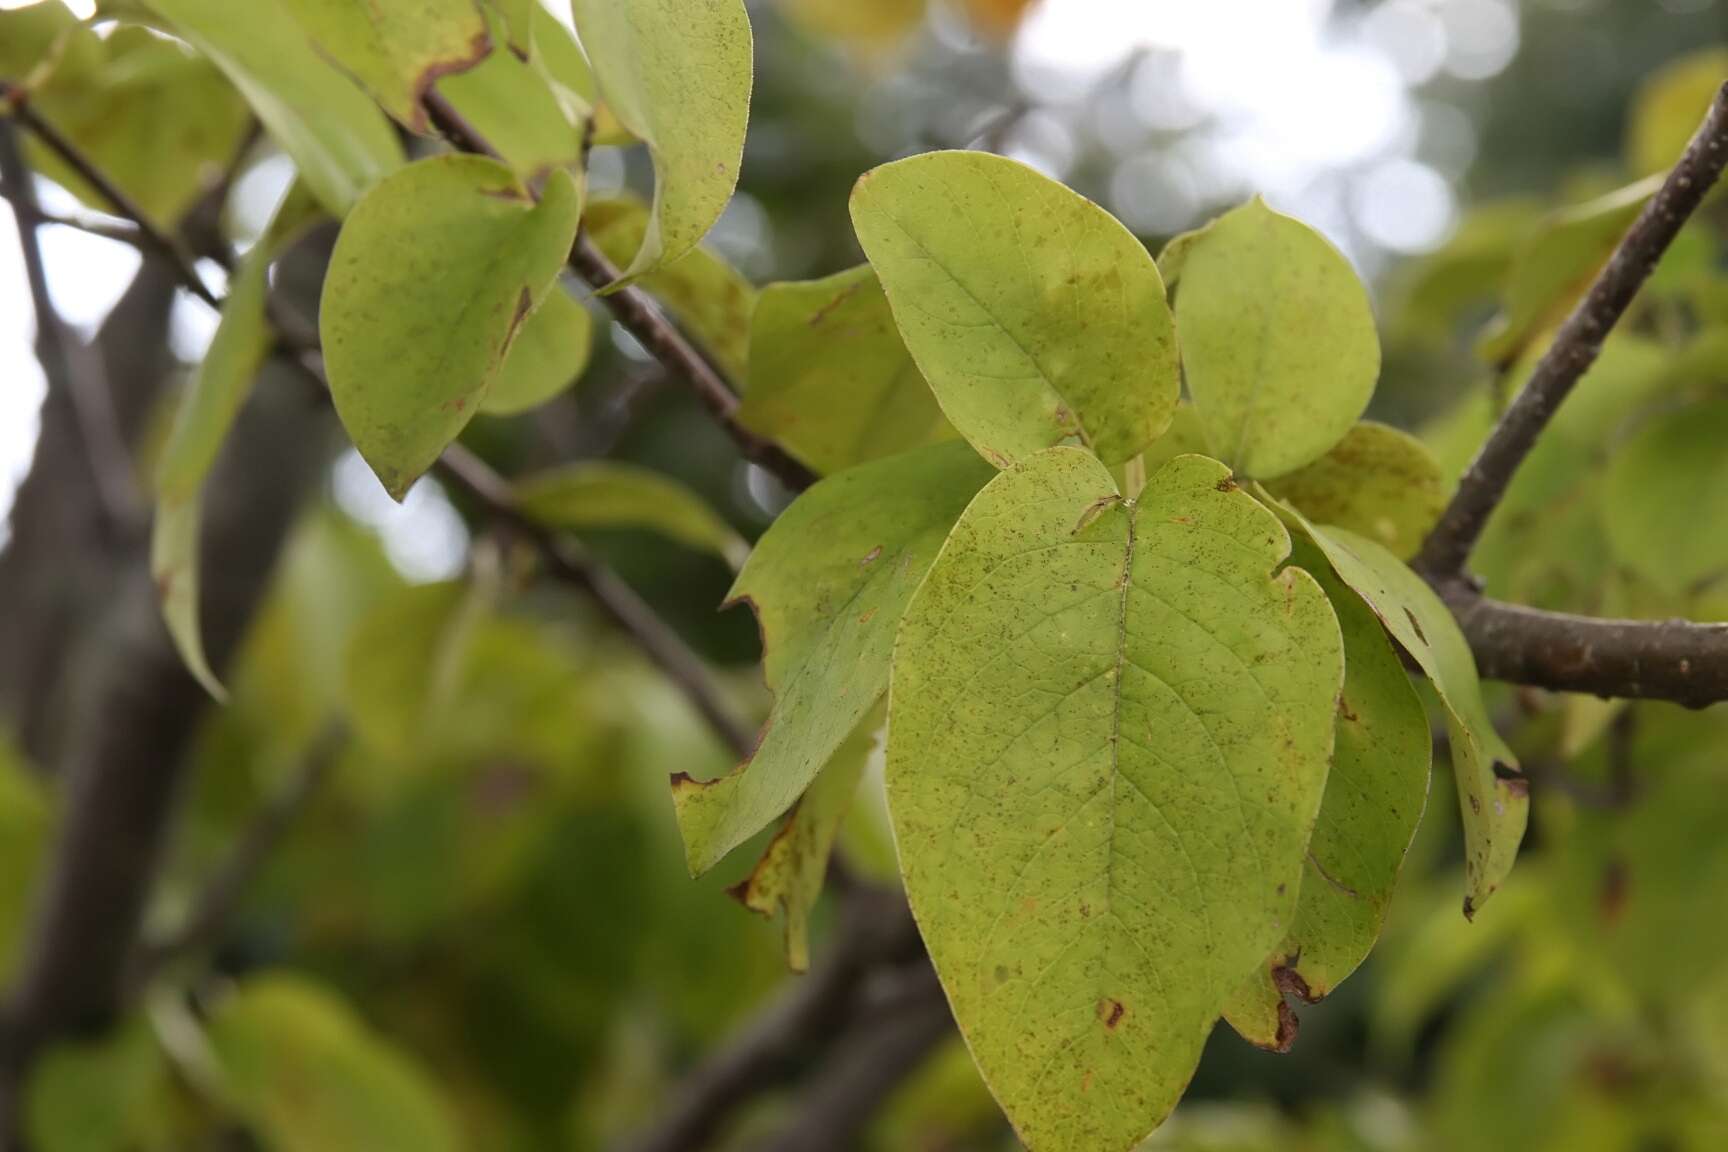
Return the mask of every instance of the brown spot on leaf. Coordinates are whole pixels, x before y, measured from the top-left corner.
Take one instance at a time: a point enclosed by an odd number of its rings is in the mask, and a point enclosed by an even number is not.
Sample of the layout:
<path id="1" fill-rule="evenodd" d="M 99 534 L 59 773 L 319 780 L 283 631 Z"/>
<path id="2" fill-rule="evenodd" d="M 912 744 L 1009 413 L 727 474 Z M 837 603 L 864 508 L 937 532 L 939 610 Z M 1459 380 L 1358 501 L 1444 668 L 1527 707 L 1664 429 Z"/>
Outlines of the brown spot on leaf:
<path id="1" fill-rule="evenodd" d="M 1098 1015 L 1107 1030 L 1114 1031 L 1118 1026 L 1126 1012 L 1126 1007 L 1120 1000 L 1113 998 L 1105 998 L 1098 1003 Z"/>
<path id="2" fill-rule="evenodd" d="M 1407 607 L 1403 609 L 1408 621 L 1414 630 L 1419 641 L 1425 645 L 1428 644 L 1425 634 L 1415 614 Z"/>
<path id="3" fill-rule="evenodd" d="M 1216 490 L 1222 493 L 1229 493 L 1238 489 L 1239 485 L 1232 475 L 1227 475 L 1216 484 Z"/>
<path id="4" fill-rule="evenodd" d="M 1279 965 L 1273 969 L 1273 981 L 1282 994 L 1295 997 L 1305 1003 L 1317 1003 L 1321 997 L 1314 993 L 1305 979 L 1293 966 Z"/>
<path id="5" fill-rule="evenodd" d="M 878 559 L 881 555 L 883 550 L 881 545 L 872 548 L 864 557 L 860 562 L 860 567 L 866 567 Z"/>
<path id="6" fill-rule="evenodd" d="M 514 340 L 522 324 L 533 310 L 534 302 L 531 293 L 527 287 L 523 286 L 520 291 L 506 332 L 505 341 L 506 348 Z"/>

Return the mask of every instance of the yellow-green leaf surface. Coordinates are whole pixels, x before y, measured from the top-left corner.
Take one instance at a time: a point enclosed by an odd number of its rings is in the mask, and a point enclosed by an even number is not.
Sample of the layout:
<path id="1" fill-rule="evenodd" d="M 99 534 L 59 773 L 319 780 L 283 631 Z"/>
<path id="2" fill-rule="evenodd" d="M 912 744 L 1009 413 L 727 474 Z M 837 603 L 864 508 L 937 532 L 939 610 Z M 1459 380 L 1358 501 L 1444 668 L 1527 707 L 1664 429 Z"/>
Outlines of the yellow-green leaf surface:
<path id="1" fill-rule="evenodd" d="M 961 511 L 990 475 L 991 468 L 964 444 L 950 442 L 864 465 L 823 480 L 799 497 L 762 536 L 731 591 L 733 599 L 751 603 L 763 635 L 765 678 L 776 699 L 754 757 L 727 775 L 706 783 L 675 776 L 674 797 L 689 868 L 699 874 L 786 811 L 800 796 L 881 695 L 886 685 L 894 634 L 902 613 Z"/>
<path id="2" fill-rule="evenodd" d="M 151 550 L 151 570 L 164 620 L 178 652 L 194 678 L 217 700 L 226 701 L 226 692 L 211 668 L 203 648 L 199 619 L 199 532 L 202 508 L 195 496 L 181 500 L 163 500 L 157 506 L 153 520 Z"/>
<path id="3" fill-rule="evenodd" d="M 285 974 L 251 977 L 217 1006 L 210 1019 L 210 1038 L 221 1072 L 225 1099 L 271 1152 L 454 1152 L 460 1145 L 445 1103 L 419 1068 L 405 1054 L 368 1029 L 348 1005 L 314 983 Z"/>
<path id="4" fill-rule="evenodd" d="M 344 704 L 359 741 L 387 757 L 406 759 L 424 744 L 438 717 L 447 711 L 470 641 L 487 608 L 482 596 L 460 582 L 444 582 L 403 588 L 364 617 L 354 629 L 346 655 Z"/>
<path id="5" fill-rule="evenodd" d="M 1603 520 L 1611 546 L 1621 562 L 1665 592 L 1679 596 L 1728 575 L 1728 400 L 1714 400 L 1669 412 L 1650 421 L 1611 457 L 1602 504 Z"/>
<path id="6" fill-rule="evenodd" d="M 1178 398 L 1178 371 L 1173 326 L 1157 266 L 1135 237 L 1100 207 L 1016 161 L 976 152 L 936 152 L 897 161 L 865 173 L 851 193 L 851 215 L 859 240 L 883 284 L 904 341 L 951 423 L 985 456 L 1003 468 L 1049 446 L 1078 440 L 1113 465 L 1139 452 L 1166 428 Z"/>
<path id="7" fill-rule="evenodd" d="M 386 118 L 354 83 L 319 56 L 280 0 L 248 0 L 244 5 L 225 0 L 146 0 L 149 7 L 172 23 L 173 29 L 219 67 L 250 104 L 263 125 L 295 163 L 300 176 L 328 212 L 341 219 L 369 186 L 402 164 L 402 149 Z"/>
<path id="8" fill-rule="evenodd" d="M 659 472 L 629 464 L 610 461 L 585 461 L 562 466 L 523 479 L 516 488 L 517 507 L 528 517 L 548 527 L 579 532 L 588 529 L 633 528 L 652 530 L 694 548 L 713 553 L 737 571 L 751 550 L 741 536 L 693 490 Z"/>
<path id="9" fill-rule="evenodd" d="M 545 73 L 511 51 L 494 51 L 472 69 L 438 79 L 436 88 L 520 176 L 532 182 L 554 167 L 574 168 L 581 163 L 583 128 L 558 96 Z M 526 0 L 537 7 L 539 0 Z"/>
<path id="10" fill-rule="evenodd" d="M 1366 291 L 1345 257 L 1315 230 L 1256 199 L 1222 216 L 1197 234 L 1183 256 L 1174 307 L 1188 389 L 1215 452 L 1243 474 L 1260 479 L 1278 476 L 1314 461 L 1342 439 L 1361 414 L 1373 391 L 1380 364 L 1379 344 Z"/>
<path id="11" fill-rule="evenodd" d="M 698 246 L 646 273 L 639 281 L 688 333 L 694 336 L 727 375 L 736 381 L 744 376 L 752 311 L 757 297 L 754 287 L 708 247 Z M 634 198 L 623 196 L 594 201 L 586 208 L 584 223 L 587 233 L 610 261 L 621 266 L 641 246 L 650 226 L 649 208 Z"/>
<path id="12" fill-rule="evenodd" d="M 170 1115 L 173 1087 L 171 1070 L 146 1021 L 135 1017 L 112 1032 L 56 1044 L 35 1061 L 28 1080 L 23 1109 L 23 1126 L 33 1152 L 124 1152 L 139 1148 L 171 1147 Z"/>
<path id="13" fill-rule="evenodd" d="M 99 37 L 89 30 L 62 0 L 46 0 L 42 3 L 0 9 L 0 74 L 37 95 L 49 82 L 87 84 L 101 67 L 104 53 Z"/>
<path id="14" fill-rule="evenodd" d="M 1478 344 L 1478 354 L 1494 363 L 1510 363 L 1545 329 L 1558 325 L 1587 290 L 1595 275 L 1645 203 L 1660 186 L 1661 176 L 1654 176 L 1588 202 L 1550 215 L 1520 248 L 1508 273 L 1502 293 L 1500 315 Z"/>
<path id="15" fill-rule="evenodd" d="M 44 853 L 53 824 L 53 809 L 44 778 L 27 766 L 11 744 L 8 734 L 0 731 L 0 981 L 11 981 L 26 933 L 38 875 L 47 862 Z"/>
<path id="16" fill-rule="evenodd" d="M 318 49 L 371 93 L 389 114 L 416 132 L 427 129 L 427 113 L 421 102 L 439 77 L 473 68 L 493 49 L 481 0 L 282 0 Z"/>
<path id="17" fill-rule="evenodd" d="M 1123 502 L 1106 468 L 1087 452 L 1058 447 L 998 476 L 968 507 L 904 618 L 894 653 L 886 786 L 908 894 L 923 937 L 978 1066 L 1025 1143 L 1037 1152 L 1128 1152 L 1165 1118 L 1189 1080 L 1211 1027 L 1232 994 L 1287 933 L 1327 772 L 1343 669 L 1339 627 L 1320 587 L 1301 569 L 1283 568 L 1290 541 L 1279 520 L 1236 487 L 1222 463 L 1200 456 L 1179 456 L 1151 477 L 1137 502 Z"/>
<path id="18" fill-rule="evenodd" d="M 376 185 L 352 212 L 338 238 L 323 291 L 320 327 L 333 400 L 350 438 L 392 496 L 399 500 L 471 418 L 497 375 L 515 336 L 556 284 L 574 238 L 581 209 L 579 188 L 567 173 L 554 171 L 537 203 L 505 166 L 479 156 L 443 155 L 417 162 Z"/>
<path id="19" fill-rule="evenodd" d="M 655 170 L 654 206 L 643 240 L 622 274 L 627 281 L 691 251 L 719 218 L 735 188 L 743 151 L 753 77 L 751 26 L 742 0 L 573 0 L 576 28 L 591 62 L 601 95 L 622 124 L 648 146 Z"/>
<path id="20" fill-rule="evenodd" d="M 809 916 L 821 893 L 834 843 L 859 787 L 859 783 L 881 727 L 882 711 L 879 707 L 869 713 L 791 809 L 748 877 L 728 891 L 748 909 L 768 917 L 782 916 L 788 966 L 797 973 L 809 970 Z"/>
<path id="21" fill-rule="evenodd" d="M 744 426 L 780 442 L 804 463 L 821 473 L 829 473 L 955 435 L 900 337 L 878 279 L 866 265 L 821 280 L 772 284 L 761 290 L 751 321 L 749 384 L 737 416 Z"/>
<path id="22" fill-rule="evenodd" d="M 492 11 L 496 13 L 504 28 L 504 36 L 497 37 L 518 59 L 525 60 L 531 55 L 534 43 L 535 9 L 543 9 L 540 0 L 486 0 Z"/>
<path id="23" fill-rule="evenodd" d="M 1466 844 L 1466 876 L 1465 915 L 1473 915 L 1510 874 L 1528 820 L 1529 794 L 1525 780 L 1509 775 L 1517 769 L 1517 761 L 1488 718 L 1472 653 L 1449 609 L 1420 577 L 1379 544 L 1341 528 L 1311 525 L 1297 516 L 1290 517 L 1319 547 L 1339 577 L 1368 604 L 1389 632 L 1429 678 L 1444 705 Z"/>
<path id="24" fill-rule="evenodd" d="M 563 291 L 553 291 L 522 326 L 508 353 L 497 378 L 481 402 L 481 412 L 491 415 L 512 415 L 537 407 L 572 386 L 588 362 L 592 340 L 592 320 L 586 308 Z"/>
<path id="25" fill-rule="evenodd" d="M 1628 118 L 1627 157 L 1636 174 L 1661 173 L 1674 164 L 1703 120 L 1710 103 L 1728 76 L 1728 46 L 1718 45 L 1682 57 L 1656 71 L 1639 89 Z"/>
<path id="26" fill-rule="evenodd" d="M 1435 457 L 1420 441 L 1399 429 L 1366 420 L 1353 426 L 1340 442 L 1319 459 L 1266 485 L 1271 492 L 1297 506 L 1311 521 L 1342 526 L 1379 542 L 1400 559 L 1412 557 L 1439 516 L 1448 497 L 1448 486 Z"/>
<path id="27" fill-rule="evenodd" d="M 1406 853 L 1420 821 L 1427 797 L 1432 741 L 1425 712 L 1382 625 L 1364 601 L 1340 580 L 1310 540 L 1294 538 L 1292 558 L 1322 585 L 1339 621 L 1344 646 L 1346 677 L 1337 712 L 1332 766 L 1308 851 L 1295 918 L 1289 932 L 1226 1016 L 1251 1043 L 1282 1050 L 1295 1037 L 1282 1010 L 1285 988 L 1310 1003 L 1328 995 L 1364 960 L 1378 940 Z"/>

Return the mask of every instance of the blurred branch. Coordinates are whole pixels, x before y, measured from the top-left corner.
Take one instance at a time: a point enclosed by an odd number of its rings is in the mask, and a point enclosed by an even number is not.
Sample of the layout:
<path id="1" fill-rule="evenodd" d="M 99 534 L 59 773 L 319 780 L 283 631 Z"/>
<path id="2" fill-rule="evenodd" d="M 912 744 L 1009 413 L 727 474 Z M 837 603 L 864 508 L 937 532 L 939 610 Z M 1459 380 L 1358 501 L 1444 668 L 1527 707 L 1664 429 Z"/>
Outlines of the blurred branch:
<path id="1" fill-rule="evenodd" d="M 1424 544 L 1414 566 L 1435 583 L 1449 583 L 1460 575 L 1479 537 L 1523 461 L 1574 386 L 1595 361 L 1604 342 L 1676 236 L 1720 176 L 1728 159 L 1728 83 L 1724 83 L 1692 140 L 1655 195 L 1644 207 L 1583 299 L 1562 324 L 1554 340 L 1462 478 L 1452 500 Z"/>
<path id="2" fill-rule="evenodd" d="M 86 460 L 110 528 L 123 535 L 140 521 L 143 505 L 136 486 L 131 458 L 119 427 L 101 357 L 63 322 L 53 303 L 38 235 L 40 209 L 29 169 L 25 163 L 13 124 L 0 120 L 0 177 L 14 210 L 14 218 L 36 322 L 36 353 L 50 388 L 64 393 L 71 403 Z"/>
<path id="3" fill-rule="evenodd" d="M 253 880 L 327 777 L 349 736 L 343 725 L 333 722 L 316 737 L 289 777 L 242 832 L 226 859 L 217 867 L 195 899 L 184 921 L 172 932 L 140 946 L 132 958 L 127 982 L 134 991 L 143 988 L 153 976 L 178 960 L 215 946 Z"/>
<path id="4" fill-rule="evenodd" d="M 5 199 L 20 222 L 40 227 L 63 227 L 89 235 L 141 249 L 145 245 L 137 228 L 126 223 L 114 223 L 94 216 L 57 214 L 44 210 L 34 203 L 34 199 L 19 195 L 9 182 L 0 177 L 0 199 Z M 0 124 L 0 129 L 11 132 L 10 125 Z"/>

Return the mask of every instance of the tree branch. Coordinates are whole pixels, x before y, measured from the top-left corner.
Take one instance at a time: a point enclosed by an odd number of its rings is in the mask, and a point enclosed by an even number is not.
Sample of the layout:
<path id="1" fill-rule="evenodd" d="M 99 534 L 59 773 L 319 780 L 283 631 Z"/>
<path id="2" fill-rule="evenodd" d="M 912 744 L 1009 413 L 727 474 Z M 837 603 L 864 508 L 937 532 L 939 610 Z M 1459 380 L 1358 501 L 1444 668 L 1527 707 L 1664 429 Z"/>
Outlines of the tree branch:
<path id="1" fill-rule="evenodd" d="M 1566 319 L 1528 381 L 1504 414 L 1462 479 L 1448 507 L 1424 543 L 1415 566 L 1433 581 L 1444 582 L 1462 571 L 1475 544 L 1518 469 L 1566 397 L 1596 359 L 1602 345 L 1668 247 L 1721 174 L 1728 159 L 1728 85 L 1722 85 L 1700 127 L 1655 196 L 1646 204 L 1585 296 Z"/>

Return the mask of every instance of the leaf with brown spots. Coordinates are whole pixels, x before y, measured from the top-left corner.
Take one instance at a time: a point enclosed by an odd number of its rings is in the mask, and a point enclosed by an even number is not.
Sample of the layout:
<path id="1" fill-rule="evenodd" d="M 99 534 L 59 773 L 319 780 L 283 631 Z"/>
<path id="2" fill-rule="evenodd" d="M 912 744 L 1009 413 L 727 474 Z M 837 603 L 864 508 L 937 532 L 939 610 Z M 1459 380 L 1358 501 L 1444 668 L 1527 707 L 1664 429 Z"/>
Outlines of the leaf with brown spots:
<path id="1" fill-rule="evenodd" d="M 1318 584 L 1286 560 L 1290 539 L 1275 517 L 1240 489 L 1225 489 L 1226 468 L 1205 456 L 1179 456 L 1152 475 L 1137 502 L 1121 499 L 1107 469 L 1088 452 L 1055 447 L 998 476 L 968 507 L 904 618 L 894 652 L 887 791 L 910 903 L 959 1023 L 986 1081 L 1031 1149 L 1128 1152 L 1163 1120 L 1183 1091 L 1219 1012 L 1288 931 L 1326 778 L 1343 667 L 1339 627 Z"/>

